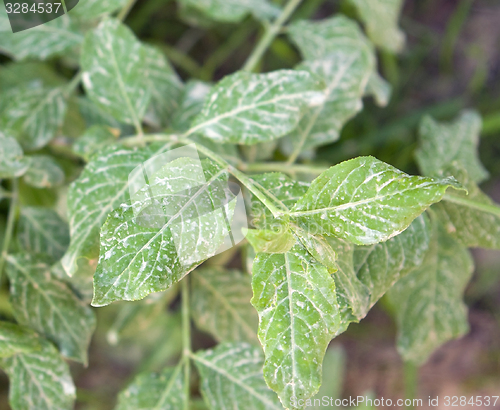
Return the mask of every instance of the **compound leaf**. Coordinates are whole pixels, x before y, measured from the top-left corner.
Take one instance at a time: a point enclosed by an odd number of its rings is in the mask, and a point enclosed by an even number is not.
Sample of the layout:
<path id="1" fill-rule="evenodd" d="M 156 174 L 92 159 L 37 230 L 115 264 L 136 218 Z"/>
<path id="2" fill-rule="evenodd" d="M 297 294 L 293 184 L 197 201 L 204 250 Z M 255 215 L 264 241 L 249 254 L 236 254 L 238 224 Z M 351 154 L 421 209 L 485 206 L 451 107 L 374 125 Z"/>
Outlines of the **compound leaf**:
<path id="1" fill-rule="evenodd" d="M 130 149 L 119 146 L 111 146 L 103 149 L 100 153 L 92 158 L 78 179 L 71 184 L 68 193 L 68 209 L 71 241 L 68 250 L 62 260 L 63 267 L 70 276 L 77 271 L 77 263 L 79 258 L 96 259 L 99 254 L 99 232 L 109 212 L 128 199 L 129 185 L 128 177 L 135 167 L 146 160 L 159 151 L 158 147 Z"/>
<path id="2" fill-rule="evenodd" d="M 36 351 L 40 351 L 42 347 L 39 337 L 33 330 L 10 322 L 0 321 L 0 358 L 9 357 L 19 353 L 30 353 Z"/>
<path id="3" fill-rule="evenodd" d="M 23 178 L 26 183 L 37 188 L 48 188 L 60 185 L 64 182 L 65 176 L 63 171 L 58 164 L 52 157 L 44 155 L 34 155 L 29 157 L 30 161 L 30 165 L 27 171 L 24 175 Z"/>
<path id="4" fill-rule="evenodd" d="M 250 302 L 252 296 L 251 277 L 236 270 L 225 270 L 221 268 L 207 268 L 205 269 L 197 269 L 191 274 L 192 280 L 192 289 L 191 306 L 193 318 L 198 328 L 209 333 L 219 342 L 231 342 L 244 341 L 258 345 L 257 333 L 258 317 Z"/>
<path id="5" fill-rule="evenodd" d="M 354 269 L 357 276 L 370 292 L 370 307 L 376 303 L 397 281 L 422 264 L 424 258 L 429 247 L 431 230 L 429 221 L 426 215 L 422 214 L 413 221 L 407 229 L 400 234 L 384 242 L 368 246 L 357 246 L 354 250 Z"/>
<path id="6" fill-rule="evenodd" d="M 15 318 L 20 324 L 31 327 L 56 343 L 62 354 L 69 358 L 85 363 L 87 362 L 87 350 L 95 325 L 95 318 L 91 309 L 81 302 L 64 282 L 51 275 L 50 266 L 40 259 L 28 254 L 19 254 L 15 256 L 10 255 L 6 258 L 8 263 L 6 270 L 10 280 L 10 298 Z"/>
<path id="7" fill-rule="evenodd" d="M 419 132 L 420 146 L 416 153 L 416 158 L 422 173 L 430 176 L 441 175 L 451 167 L 458 166 L 463 168 L 471 181 L 478 183 L 482 182 L 488 177 L 488 173 L 479 160 L 477 149 L 479 142 L 479 136 L 481 128 L 481 117 L 475 111 L 465 110 L 453 123 L 439 123 L 427 115 L 420 124 Z"/>
<path id="8" fill-rule="evenodd" d="M 398 234 L 408 227 L 410 223 L 430 205 L 441 200 L 447 188 L 451 186 L 460 190 L 461 187 L 454 178 L 437 179 L 408 175 L 397 169 L 372 157 L 358 157 L 332 167 L 313 181 L 305 196 L 300 199 L 289 214 L 306 232 L 313 223 L 318 234 L 334 235 L 348 240 L 360 245 L 367 245 L 386 240 Z"/>
<path id="9" fill-rule="evenodd" d="M 321 104 L 324 99 L 323 93 L 324 85 L 320 79 L 305 71 L 280 70 L 265 74 L 253 74 L 245 72 L 238 72 L 225 78 L 213 87 L 206 100 L 203 110 L 195 119 L 188 133 L 199 133 L 208 138 L 221 142 L 240 143 L 250 145 L 260 142 L 270 141 L 283 136 L 295 128 L 306 111 L 308 106 Z"/>
<path id="10" fill-rule="evenodd" d="M 73 410 L 76 390 L 72 380 L 68 366 L 54 346 L 44 339 L 40 339 L 41 350 L 28 353 L 20 353 L 8 358 L 0 359 L 0 365 L 9 377 L 10 382 L 9 395 L 9 403 L 13 410 L 35 409 L 40 410 Z"/>
<path id="11" fill-rule="evenodd" d="M 23 156 L 23 150 L 17 141 L 13 138 L 4 133 L 0 132 L 0 179 L 7 178 L 15 178 L 24 174 L 27 170 L 29 166 L 29 158 Z"/>
<path id="12" fill-rule="evenodd" d="M 138 126 L 143 117 L 151 97 L 149 84 L 147 79 L 146 70 L 147 49 L 138 41 L 130 29 L 116 20 L 106 19 L 95 29 L 87 34 L 82 48 L 81 63 L 83 74 L 83 84 L 90 99 L 102 110 L 110 114 L 120 121 Z"/>
<path id="13" fill-rule="evenodd" d="M 45 146 L 51 139 L 55 137 L 57 130 L 62 126 L 66 110 L 66 102 L 62 88 L 30 87 L 21 86 L 10 90 L 3 95 L 5 105 L 0 115 L 0 127 L 9 130 L 18 140 L 26 150 L 34 150 Z"/>
<path id="14" fill-rule="evenodd" d="M 178 366 L 177 368 L 165 368 L 159 373 L 140 373 L 125 390 L 120 393 L 118 397 L 118 403 L 115 410 L 152 410 L 156 409 L 169 410 L 177 410 L 182 408 L 184 400 L 183 387 L 183 373 L 179 370 L 183 367 Z"/>
<path id="15" fill-rule="evenodd" d="M 226 238 L 237 200 L 228 200 L 230 194 L 227 182 L 228 173 L 209 160 L 200 161 L 189 158 L 180 158 L 168 163 L 154 174 L 148 176 L 152 184 L 144 186 L 133 199 L 131 204 L 123 204 L 111 213 L 101 231 L 101 250 L 96 273 L 94 277 L 94 298 L 92 304 L 98 306 L 106 305 L 116 300 L 140 300 L 150 293 L 166 289 L 179 280 L 206 259 L 215 254 Z"/>
<path id="16" fill-rule="evenodd" d="M 403 0 L 349 0 L 356 8 L 359 16 L 365 25 L 367 33 L 370 38 L 377 46 L 392 52 L 400 52 L 404 46 L 405 40 L 405 36 L 398 26 L 399 15 L 403 5 Z"/>
<path id="17" fill-rule="evenodd" d="M 297 244 L 286 254 L 276 254 L 258 253 L 253 264 L 252 286 L 254 294 L 252 301 L 260 316 L 259 337 L 265 351 L 264 377 L 268 385 L 277 392 L 284 407 L 294 409 L 293 400 L 311 398 L 318 390 L 321 383 L 321 366 L 327 345 L 338 330 L 340 325 L 339 307 L 337 303 L 335 284 L 326 267 L 314 262 L 305 249 Z"/>
<path id="18" fill-rule="evenodd" d="M 19 222 L 17 234 L 17 240 L 21 249 L 29 253 L 38 254 L 42 254 L 48 256 L 52 262 L 56 262 L 64 255 L 69 243 L 69 230 L 66 222 L 52 209 L 37 207 L 22 207 Z"/>
<path id="19" fill-rule="evenodd" d="M 388 291 L 389 300 L 394 309 L 398 326 L 398 350 L 405 360 L 421 364 L 425 362 L 435 349 L 451 339 L 459 337 L 468 331 L 467 309 L 462 300 L 463 291 L 473 272 L 473 261 L 467 249 L 447 234 L 437 222 L 433 221 L 433 231 L 428 252 L 422 265 L 396 283 L 392 289 Z"/>
<path id="20" fill-rule="evenodd" d="M 238 410 L 281 410 L 282 408 L 275 393 L 268 388 L 262 376 L 263 355 L 260 348 L 244 343 L 226 343 L 218 345 L 214 350 L 202 351 L 193 356 L 196 365 L 201 377 L 201 392 L 210 410 L 217 410 L 227 408 Z"/>

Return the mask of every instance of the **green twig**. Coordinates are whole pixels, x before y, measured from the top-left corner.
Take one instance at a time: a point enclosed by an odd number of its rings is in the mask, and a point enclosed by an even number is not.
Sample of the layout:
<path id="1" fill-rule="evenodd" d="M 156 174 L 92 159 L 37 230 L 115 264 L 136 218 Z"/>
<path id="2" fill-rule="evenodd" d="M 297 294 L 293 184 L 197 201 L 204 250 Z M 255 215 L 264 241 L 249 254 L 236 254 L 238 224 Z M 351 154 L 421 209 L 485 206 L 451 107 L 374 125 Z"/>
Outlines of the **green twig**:
<path id="1" fill-rule="evenodd" d="M 1 255 L 0 256 L 0 280 L 8 253 L 14 227 L 17 208 L 18 202 L 18 184 L 17 179 L 12 179 L 12 187 L 11 200 L 4 237 Z"/>
<path id="2" fill-rule="evenodd" d="M 414 400 L 416 396 L 418 383 L 418 366 L 411 362 L 405 360 L 404 365 L 404 373 L 405 395 L 405 400 L 411 401 L 410 405 L 406 406 L 406 409 L 413 410 L 414 406 L 413 407 Z"/>
<path id="3" fill-rule="evenodd" d="M 128 0 L 127 2 L 117 15 L 117 19 L 120 21 L 124 21 L 130 11 L 134 5 L 136 1 L 137 0 Z"/>
<path id="4" fill-rule="evenodd" d="M 302 0 L 289 0 L 289 1 L 278 18 L 270 26 L 266 27 L 264 34 L 242 68 L 243 71 L 253 71 L 262 57 L 278 34 L 279 34 L 283 26 L 299 5 Z"/>
<path id="5" fill-rule="evenodd" d="M 189 276 L 186 276 L 181 282 L 182 313 L 182 330 L 183 350 L 184 370 L 185 368 L 184 377 L 184 410 L 189 410 L 190 394 L 190 369 L 191 343 L 190 321 L 189 288 Z"/>

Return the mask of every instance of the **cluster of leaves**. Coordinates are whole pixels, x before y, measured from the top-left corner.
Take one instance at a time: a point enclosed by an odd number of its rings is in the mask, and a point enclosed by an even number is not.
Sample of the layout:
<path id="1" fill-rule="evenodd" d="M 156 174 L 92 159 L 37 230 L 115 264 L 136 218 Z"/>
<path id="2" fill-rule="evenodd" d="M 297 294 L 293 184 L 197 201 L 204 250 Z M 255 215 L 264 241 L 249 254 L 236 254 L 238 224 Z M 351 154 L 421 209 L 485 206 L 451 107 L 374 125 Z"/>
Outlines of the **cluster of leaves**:
<path id="1" fill-rule="evenodd" d="M 194 362 L 199 374 L 204 408 L 297 409 L 299 400 L 311 398 L 320 389 L 322 363 L 329 341 L 359 321 L 386 292 L 399 327 L 398 349 L 405 360 L 422 364 L 439 345 L 468 331 L 462 294 L 474 268 L 467 247 L 500 248 L 500 209 L 476 185 L 488 177 L 476 154 L 481 122 L 476 112 L 466 111 L 453 123 L 441 124 L 428 117 L 422 120 L 417 161 L 423 176 L 412 176 L 372 157 L 359 157 L 325 168 L 294 163 L 319 147 L 336 141 L 344 124 L 361 110 L 363 97 L 372 96 L 380 107 L 388 103 L 391 88 L 377 72 L 376 45 L 394 53 L 402 49 L 405 39 L 397 25 L 401 0 L 350 0 L 366 28 L 367 37 L 356 22 L 340 14 L 319 22 L 295 21 L 286 27 L 286 34 L 304 58 L 296 68 L 260 74 L 252 73 L 257 60 L 301 1 L 292 0 L 282 8 L 265 0 L 179 0 L 179 14 L 192 24 L 237 23 L 251 14 L 267 28 L 245 68 L 213 84 L 193 80 L 183 83 L 159 50 L 142 42 L 113 13 L 129 6 L 122 0 L 86 0 L 68 14 L 37 28 L 15 34 L 9 33 L 4 10 L 0 10 L 0 48 L 15 61 L 0 70 L 0 177 L 3 182 L 0 198 L 10 201 L 0 266 L 7 273 L 10 289 L 11 321 L 0 321 L 0 365 L 11 378 L 10 402 L 13 409 L 71 409 L 76 390 L 63 357 L 87 364 L 87 348 L 96 324 L 92 306 L 104 306 L 116 301 L 142 299 L 154 292 L 167 291 L 171 301 L 173 285 L 181 280 L 184 342 L 183 356 L 176 367 L 166 367 L 160 374 L 142 373 L 119 395 L 117 409 L 189 408 L 190 362 Z M 207 183 L 190 194 L 212 200 L 211 184 L 235 178 L 244 188 L 251 219 L 246 242 L 240 245 L 248 263 L 239 271 L 180 260 L 174 241 L 188 237 L 192 253 L 211 246 L 217 248 L 227 233 L 224 229 L 206 230 L 207 215 L 196 213 L 195 224 L 183 222 L 181 211 L 189 210 L 189 200 L 162 223 L 141 224 L 133 210 L 147 205 L 146 200 L 129 197 L 129 173 L 146 161 L 173 148 L 194 142 L 203 158 L 201 170 L 187 157 L 166 164 L 150 179 L 150 186 L 165 200 L 192 186 L 193 175 L 200 171 Z M 220 343 L 216 348 L 192 353 L 189 340 L 190 316 L 198 328 L 209 333 Z M 58 57 L 62 64 L 78 72 L 69 82 L 41 63 L 22 60 Z M 248 162 L 244 145 L 255 147 L 264 161 L 278 152 L 285 162 Z M 32 199 L 43 192 L 40 202 Z M 66 191 L 64 182 L 73 180 Z"/>

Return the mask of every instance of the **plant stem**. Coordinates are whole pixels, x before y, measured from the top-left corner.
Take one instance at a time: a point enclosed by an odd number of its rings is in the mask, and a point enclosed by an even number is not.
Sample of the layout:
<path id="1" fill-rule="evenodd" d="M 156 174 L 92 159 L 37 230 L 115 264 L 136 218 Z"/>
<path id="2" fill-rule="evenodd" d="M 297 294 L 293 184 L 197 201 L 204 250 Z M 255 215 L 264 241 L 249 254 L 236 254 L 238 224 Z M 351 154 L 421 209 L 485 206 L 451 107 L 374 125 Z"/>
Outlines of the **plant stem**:
<path id="1" fill-rule="evenodd" d="M 122 22 L 123 22 L 134 5 L 136 1 L 137 0 L 128 0 L 117 16 L 117 19 Z"/>
<path id="2" fill-rule="evenodd" d="M 7 222 L 2 249 L 0 256 L 0 282 L 7 256 L 13 231 L 18 201 L 18 184 L 17 179 L 12 179 L 12 185 L 11 202 L 10 204 Z"/>
<path id="3" fill-rule="evenodd" d="M 83 73 L 80 69 L 74 76 L 71 80 L 66 87 L 64 91 L 66 97 L 70 97 L 69 96 L 79 84 L 81 80 Z"/>
<path id="4" fill-rule="evenodd" d="M 404 365 L 404 373 L 405 395 L 405 400 L 411 400 L 411 404 L 405 408 L 411 410 L 414 408 L 413 403 L 416 396 L 417 385 L 418 381 L 418 366 L 411 362 L 405 360 Z"/>
<path id="5" fill-rule="evenodd" d="M 280 32 L 284 24 L 303 0 L 289 0 L 279 17 L 275 20 L 273 24 L 267 27 L 264 34 L 242 68 L 243 71 L 253 71 L 260 60 L 273 41 Z"/>
<path id="6" fill-rule="evenodd" d="M 182 330 L 183 350 L 184 370 L 185 368 L 184 377 L 184 410 L 189 410 L 190 394 L 190 369 L 191 343 L 190 321 L 189 288 L 189 276 L 186 276 L 181 282 L 182 315 Z"/>

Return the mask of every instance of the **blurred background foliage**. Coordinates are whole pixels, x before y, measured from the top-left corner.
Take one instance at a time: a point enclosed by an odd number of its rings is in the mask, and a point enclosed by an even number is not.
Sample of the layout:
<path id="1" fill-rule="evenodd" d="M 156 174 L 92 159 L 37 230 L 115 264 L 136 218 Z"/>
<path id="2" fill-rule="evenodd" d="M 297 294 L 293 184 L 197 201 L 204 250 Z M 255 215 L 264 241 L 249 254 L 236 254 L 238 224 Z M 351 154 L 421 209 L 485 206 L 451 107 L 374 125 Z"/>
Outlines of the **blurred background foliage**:
<path id="1" fill-rule="evenodd" d="M 426 113 L 439 120 L 450 120 L 464 108 L 476 108 L 484 118 L 479 157 L 492 176 L 482 187 L 496 202 L 500 202 L 500 2 L 496 0 L 406 0 L 400 23 L 408 38 L 404 52 L 396 56 L 387 52 L 379 52 L 380 71 L 393 87 L 392 99 L 386 108 L 377 107 L 371 99 L 364 99 L 365 109 L 345 126 L 340 140 L 319 150 L 315 162 L 335 163 L 360 155 L 372 155 L 409 173 L 418 174 L 413 155 L 417 143 L 416 126 Z M 71 363 L 78 390 L 78 409 L 112 409 L 117 393 L 140 371 L 161 369 L 164 365 L 174 363 L 181 350 L 180 320 L 174 286 L 170 297 L 154 305 L 155 295 L 134 303 L 121 302 L 97 310 L 98 327 L 91 346 L 89 368 Z M 454 395 L 499 395 L 500 380 L 500 252 L 475 250 L 476 272 L 466 292 L 471 330 L 464 338 L 448 343 L 437 351 L 419 373 L 419 397 Z M 181 15 L 174 0 L 138 0 L 125 21 L 139 38 L 161 48 L 184 80 L 193 78 L 205 81 L 215 81 L 243 66 L 263 28 L 250 17 L 236 25 L 207 22 L 192 26 L 192 20 Z M 347 332 L 334 340 L 328 360 L 333 364 L 325 374 L 324 387 L 330 395 L 355 396 L 373 392 L 377 397 L 402 398 L 405 390 L 404 368 L 395 348 L 395 328 L 382 300 L 359 325 L 351 325 Z M 322 19 L 340 12 L 355 18 L 355 11 L 346 2 L 339 0 L 305 0 L 292 19 Z M 264 71 L 294 67 L 300 60 L 299 52 L 281 35 L 273 43 L 258 69 Z M 75 59 L 68 55 L 36 66 L 28 65 L 25 75 L 43 78 L 47 82 L 58 82 L 54 72 L 71 79 Z M 38 190 L 21 186 L 21 200 L 26 204 L 53 204 L 58 200 L 63 208 L 65 200 L 49 190 Z M 1 56 L 0 87 L 13 86 L 21 68 L 17 65 L 15 77 L 9 71 L 9 58 Z M 193 335 L 195 349 L 216 344 L 207 334 L 199 332 Z M 8 379 L 2 374 L 0 382 L 0 409 L 7 409 Z M 82 164 L 74 165 L 69 159 L 60 161 L 67 174 L 76 176 Z M 67 125 L 67 135 L 79 133 L 81 118 L 73 118 Z M 221 255 L 210 263 L 224 263 L 231 255 Z M 0 231 L 5 222 L 0 218 Z M 282 159 L 277 151 L 274 159 Z M 0 306 L 4 312 L 9 306 Z"/>

